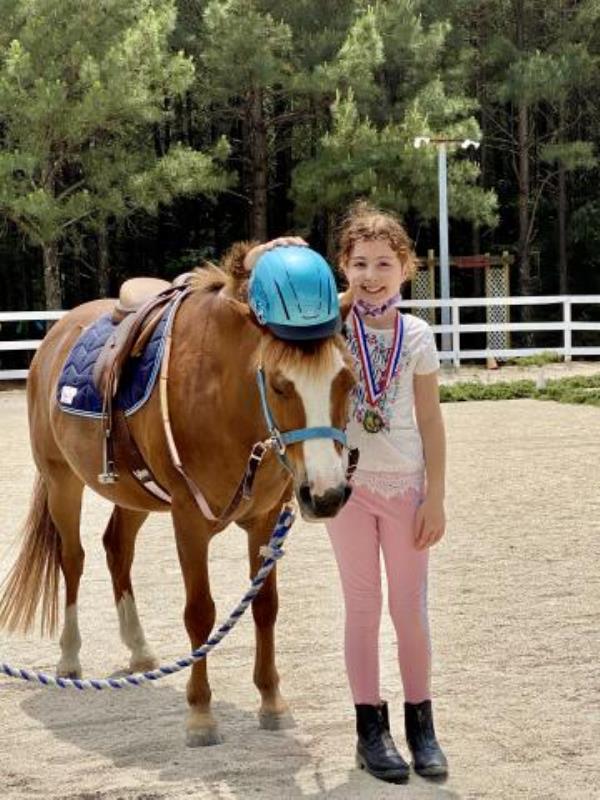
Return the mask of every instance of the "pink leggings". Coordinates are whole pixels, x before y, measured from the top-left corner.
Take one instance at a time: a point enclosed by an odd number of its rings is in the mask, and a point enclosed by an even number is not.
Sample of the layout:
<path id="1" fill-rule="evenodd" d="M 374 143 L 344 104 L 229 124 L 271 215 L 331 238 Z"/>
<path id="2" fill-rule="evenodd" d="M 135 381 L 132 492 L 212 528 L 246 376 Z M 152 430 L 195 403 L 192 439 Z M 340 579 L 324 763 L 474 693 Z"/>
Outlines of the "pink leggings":
<path id="1" fill-rule="evenodd" d="M 388 603 L 397 638 L 397 651 L 406 702 L 417 703 L 430 698 L 430 675 L 431 653 L 427 609 L 427 582 L 428 550 L 417 551 L 413 542 L 413 524 L 420 497 L 414 490 L 399 497 L 384 498 L 361 486 L 355 486 L 351 498 L 339 514 L 326 523 L 338 565 L 345 602 L 346 617 L 345 632 L 345 657 L 347 673 L 354 702 L 375 705 L 380 703 L 378 640 L 382 605 L 380 549 L 383 553 L 388 583 Z"/>

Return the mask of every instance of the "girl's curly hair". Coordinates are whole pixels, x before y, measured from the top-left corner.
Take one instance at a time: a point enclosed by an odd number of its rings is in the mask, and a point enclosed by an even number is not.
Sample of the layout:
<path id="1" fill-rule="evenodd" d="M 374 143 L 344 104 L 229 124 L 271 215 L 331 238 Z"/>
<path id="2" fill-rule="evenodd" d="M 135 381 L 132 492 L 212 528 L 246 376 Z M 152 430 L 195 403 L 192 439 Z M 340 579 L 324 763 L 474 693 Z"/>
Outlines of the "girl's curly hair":
<path id="1" fill-rule="evenodd" d="M 400 221 L 393 213 L 383 211 L 364 200 L 360 200 L 353 204 L 340 225 L 339 234 L 338 264 L 342 270 L 346 269 L 351 252 L 356 242 L 363 240 L 386 240 L 398 257 L 404 268 L 405 280 L 412 280 L 416 271 L 417 264 L 411 240 Z"/>

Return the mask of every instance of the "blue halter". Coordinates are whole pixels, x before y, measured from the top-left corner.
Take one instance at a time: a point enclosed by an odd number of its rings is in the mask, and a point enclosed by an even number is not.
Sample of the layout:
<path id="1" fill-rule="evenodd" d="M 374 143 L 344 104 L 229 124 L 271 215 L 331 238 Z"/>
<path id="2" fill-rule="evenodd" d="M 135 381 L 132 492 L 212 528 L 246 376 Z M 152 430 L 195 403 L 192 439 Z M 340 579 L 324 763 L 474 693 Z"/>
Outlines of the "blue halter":
<path id="1" fill-rule="evenodd" d="M 258 366 L 256 376 L 263 413 L 271 437 L 277 448 L 279 458 L 287 468 L 291 469 L 290 465 L 285 454 L 286 447 L 291 444 L 313 439 L 329 438 L 334 440 L 349 450 L 345 432 L 337 428 L 326 426 L 303 428 L 285 432 L 281 432 L 275 422 L 267 400 L 265 378 L 263 368 Z"/>

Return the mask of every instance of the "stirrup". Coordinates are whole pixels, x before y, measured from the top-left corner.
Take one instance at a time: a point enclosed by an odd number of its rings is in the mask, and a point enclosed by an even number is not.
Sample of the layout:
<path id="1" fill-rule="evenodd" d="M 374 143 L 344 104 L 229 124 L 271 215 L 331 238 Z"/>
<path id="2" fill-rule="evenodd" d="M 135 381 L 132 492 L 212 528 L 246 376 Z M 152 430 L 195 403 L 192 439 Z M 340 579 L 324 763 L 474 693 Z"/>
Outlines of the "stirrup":
<path id="1" fill-rule="evenodd" d="M 107 471 L 98 474 L 97 478 L 100 484 L 113 484 L 117 482 L 119 477 L 118 474 L 114 469 L 114 464 L 111 462 L 109 462 Z"/>
<path id="2" fill-rule="evenodd" d="M 97 475 L 99 483 L 104 485 L 117 483 L 119 476 L 115 468 L 115 463 L 112 458 L 108 458 L 108 450 L 110 431 L 108 433 L 103 442 L 102 465 L 102 472 Z"/>

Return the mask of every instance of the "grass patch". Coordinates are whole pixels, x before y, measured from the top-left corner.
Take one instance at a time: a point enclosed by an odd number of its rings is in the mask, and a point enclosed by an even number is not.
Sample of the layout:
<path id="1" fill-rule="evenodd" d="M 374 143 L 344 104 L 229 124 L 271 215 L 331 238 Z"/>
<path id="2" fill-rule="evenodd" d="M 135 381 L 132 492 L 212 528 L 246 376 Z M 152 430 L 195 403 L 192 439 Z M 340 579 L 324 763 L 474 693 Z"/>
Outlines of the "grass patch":
<path id="1" fill-rule="evenodd" d="M 464 382 L 440 386 L 440 396 L 441 402 L 462 402 L 474 400 L 503 400 L 529 398 L 559 402 L 592 405 L 600 407 L 600 374 L 592 376 L 576 376 L 548 381 L 545 389 L 537 389 L 534 380 L 522 380 L 511 382 L 502 382 L 486 384 L 469 382 Z"/>
<path id="2" fill-rule="evenodd" d="M 449 385 L 441 385 L 440 390 L 440 396 L 441 402 L 460 402 L 474 400 L 499 400 L 518 399 L 532 397 L 536 392 L 534 380 L 519 380 L 512 382 L 500 382 L 487 384 L 472 382 L 460 382 Z"/>
<path id="3" fill-rule="evenodd" d="M 561 355 L 552 351 L 545 351 L 541 353 L 529 356 L 524 356 L 507 360 L 505 363 L 509 365 L 526 367 L 531 366 L 543 366 L 547 364 L 562 362 L 564 357 Z"/>

